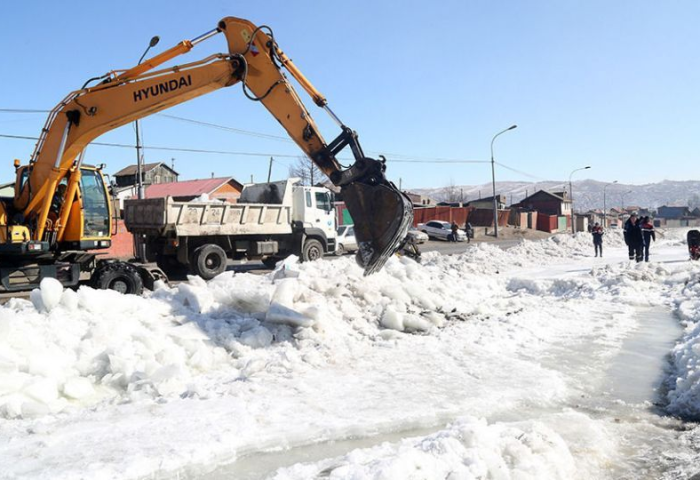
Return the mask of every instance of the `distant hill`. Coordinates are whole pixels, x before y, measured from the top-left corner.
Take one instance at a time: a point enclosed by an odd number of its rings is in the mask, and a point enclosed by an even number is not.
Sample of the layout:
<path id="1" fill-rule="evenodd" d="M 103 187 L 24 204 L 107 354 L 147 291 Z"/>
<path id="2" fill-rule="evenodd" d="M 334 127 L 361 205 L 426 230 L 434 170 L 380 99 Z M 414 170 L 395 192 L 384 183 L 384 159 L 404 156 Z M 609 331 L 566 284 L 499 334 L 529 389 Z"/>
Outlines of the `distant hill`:
<path id="1" fill-rule="evenodd" d="M 689 205 L 693 208 L 700 205 L 700 181 L 693 180 L 685 181 L 665 181 L 642 185 L 612 184 L 606 188 L 606 208 L 622 206 L 624 196 L 624 206 L 637 206 L 649 208 L 657 208 L 664 205 L 683 206 Z M 481 185 L 469 185 L 434 188 L 412 189 L 411 192 L 419 193 L 439 201 L 451 200 L 459 202 L 461 197 L 466 201 L 492 196 L 492 184 L 488 183 Z M 506 195 L 508 204 L 517 202 L 538 190 L 544 189 L 552 192 L 568 190 L 568 182 L 553 181 L 549 182 L 496 182 L 496 193 Z M 603 208 L 603 187 L 609 183 L 590 180 L 572 181 L 575 211 L 586 211 L 590 209 Z"/>

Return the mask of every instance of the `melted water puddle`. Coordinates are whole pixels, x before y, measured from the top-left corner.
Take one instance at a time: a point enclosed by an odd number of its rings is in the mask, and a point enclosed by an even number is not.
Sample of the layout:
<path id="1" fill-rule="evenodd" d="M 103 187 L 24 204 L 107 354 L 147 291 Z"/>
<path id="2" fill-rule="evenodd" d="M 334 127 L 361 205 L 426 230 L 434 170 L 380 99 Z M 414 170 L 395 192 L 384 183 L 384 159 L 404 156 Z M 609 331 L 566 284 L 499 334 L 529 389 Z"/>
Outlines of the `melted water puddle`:
<path id="1" fill-rule="evenodd" d="M 687 426 L 684 422 L 663 415 L 663 386 L 669 372 L 668 354 L 683 331 L 677 321 L 666 309 L 657 308 L 637 311 L 638 327 L 625 339 L 619 351 L 612 358 L 593 360 L 602 348 L 590 339 L 584 339 L 577 345 L 558 349 L 543 365 L 561 372 L 572 385 L 572 396 L 563 405 L 547 408 L 530 405 L 487 420 L 491 422 L 503 421 L 542 420 L 560 434 L 570 446 L 573 455 L 582 466 L 592 466 L 589 472 L 581 472 L 581 478 L 590 478 L 594 470 L 596 478 L 626 479 L 677 478 L 679 470 L 685 479 L 693 475 L 693 459 L 698 458 L 698 452 L 680 438 Z M 194 478 L 212 480 L 234 479 L 249 480 L 265 478 L 281 468 L 299 463 L 314 462 L 343 455 L 354 449 L 372 447 L 385 442 L 396 442 L 405 438 L 429 435 L 445 427 L 445 422 L 438 425 L 412 428 L 406 431 L 387 433 L 365 438 L 343 440 L 302 446 L 273 452 L 255 452 L 228 465 L 221 465 L 208 472 L 180 472 L 175 479 Z M 580 446 L 577 430 L 568 425 L 552 423 L 552 418 L 567 408 L 582 413 L 609 434 L 618 446 L 613 461 L 584 457 L 591 452 L 585 444 Z"/>

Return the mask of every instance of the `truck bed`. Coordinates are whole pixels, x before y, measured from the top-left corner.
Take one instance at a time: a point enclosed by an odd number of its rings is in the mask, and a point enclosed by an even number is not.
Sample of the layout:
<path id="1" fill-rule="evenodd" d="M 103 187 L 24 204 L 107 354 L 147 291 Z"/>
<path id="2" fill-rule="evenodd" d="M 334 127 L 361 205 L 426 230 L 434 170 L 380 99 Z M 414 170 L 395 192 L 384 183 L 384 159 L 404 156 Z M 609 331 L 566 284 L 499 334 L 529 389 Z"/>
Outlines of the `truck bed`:
<path id="1" fill-rule="evenodd" d="M 225 235 L 271 235 L 292 233 L 292 206 L 283 204 L 266 204 L 244 203 L 234 204 L 217 201 L 202 202 L 194 201 L 184 202 L 176 201 L 170 197 L 147 199 L 130 199 L 125 201 L 125 226 L 131 233 L 186 236 Z"/>

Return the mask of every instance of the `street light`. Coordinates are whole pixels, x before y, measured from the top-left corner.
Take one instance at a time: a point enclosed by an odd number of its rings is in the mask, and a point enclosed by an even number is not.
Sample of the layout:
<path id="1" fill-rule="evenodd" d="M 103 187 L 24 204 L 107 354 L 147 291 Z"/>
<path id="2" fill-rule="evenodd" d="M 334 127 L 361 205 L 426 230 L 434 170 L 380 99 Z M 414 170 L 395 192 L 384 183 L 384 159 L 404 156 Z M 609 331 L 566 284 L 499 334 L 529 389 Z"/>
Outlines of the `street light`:
<path id="1" fill-rule="evenodd" d="M 607 228 L 607 222 L 606 215 L 607 217 L 606 200 L 606 190 L 608 186 L 615 184 L 619 182 L 616 180 L 611 183 L 604 185 L 604 193 L 603 198 L 604 202 L 603 217 L 603 228 Z"/>
<path id="2" fill-rule="evenodd" d="M 140 137 L 140 127 L 138 119 L 135 122 L 136 142 L 137 164 L 137 199 L 145 199 L 145 191 L 143 183 L 143 158 L 141 150 Z M 134 247 L 137 258 L 145 263 L 146 260 L 146 247 L 143 235 L 134 235 Z M 158 44 L 159 40 L 159 36 L 155 36 L 150 39 L 149 45 L 144 52 L 139 60 L 137 65 L 140 65 L 143 60 L 150 49 Z"/>
<path id="3" fill-rule="evenodd" d="M 569 194 L 571 198 L 571 208 L 572 230 L 572 234 L 575 234 L 574 207 L 573 194 L 572 185 L 572 181 L 571 181 L 573 173 L 583 170 L 592 168 L 589 166 L 584 166 L 586 167 L 579 168 L 572 171 L 569 177 Z"/>
<path id="4" fill-rule="evenodd" d="M 138 186 L 137 195 L 139 199 L 145 198 L 145 193 L 143 183 L 143 157 L 141 151 L 139 125 L 139 120 L 135 120 L 136 140 L 137 166 L 137 184 Z M 139 60 L 137 64 L 139 66 L 150 49 L 158 44 L 159 40 L 159 36 L 155 36 L 150 39 L 149 45 Z"/>
<path id="5" fill-rule="evenodd" d="M 498 238 L 498 214 L 496 194 L 495 177 L 495 165 L 493 149 L 493 145 L 496 138 L 500 135 L 506 132 L 517 128 L 517 125 L 513 125 L 508 128 L 496 134 L 493 138 L 491 142 L 491 153 L 492 175 L 493 201 L 493 205 L 494 227 L 495 238 Z"/>
<path id="6" fill-rule="evenodd" d="M 629 190 L 621 194 L 621 201 L 622 205 L 621 206 L 621 210 L 623 211 L 625 210 L 624 203 L 625 205 L 624 199 L 626 194 L 632 193 L 632 190 Z"/>

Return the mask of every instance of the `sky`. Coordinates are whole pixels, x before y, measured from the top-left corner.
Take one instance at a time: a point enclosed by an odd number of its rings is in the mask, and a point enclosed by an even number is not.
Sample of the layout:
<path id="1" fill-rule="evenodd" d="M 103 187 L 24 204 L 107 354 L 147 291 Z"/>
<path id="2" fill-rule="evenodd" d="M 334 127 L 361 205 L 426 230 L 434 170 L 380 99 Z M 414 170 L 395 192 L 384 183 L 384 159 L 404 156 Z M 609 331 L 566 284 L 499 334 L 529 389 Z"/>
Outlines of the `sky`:
<path id="1" fill-rule="evenodd" d="M 574 170 L 590 165 L 591 169 L 574 173 L 572 178 L 637 184 L 698 178 L 700 65 L 697 61 L 699 2 L 498 0 L 437 2 L 362 0 L 347 3 L 304 0 L 256 2 L 204 1 L 197 3 L 174 0 L 118 3 L 30 1 L 5 3 L 0 21 L 0 49 L 4 66 L 0 81 L 0 182 L 13 181 L 13 159 L 27 163 L 36 142 L 7 136 L 38 137 L 47 113 L 26 113 L 7 110 L 48 110 L 91 77 L 135 65 L 154 34 L 161 38 L 149 57 L 214 28 L 223 16 L 235 16 L 272 27 L 279 45 L 329 101 L 329 106 L 346 125 L 357 131 L 366 154 L 388 158 L 387 177 L 405 189 L 478 184 L 491 182 L 490 146 L 493 135 L 516 123 L 519 127 L 500 136 L 494 143 L 497 181 L 567 180 Z M 232 176 L 242 182 L 267 180 L 270 155 L 273 159 L 272 179 L 283 179 L 302 153 L 264 107 L 247 99 L 236 84 L 141 120 L 146 162 L 173 162 L 182 180 L 215 176 Z M 136 161 L 134 125 L 128 125 L 102 135 L 96 142 L 125 145 L 121 147 L 90 145 L 85 162 L 107 165 L 110 174 Z M 195 61 L 226 49 L 223 36 L 216 36 L 169 65 Z M 334 123 L 302 92 L 302 97 L 329 142 L 340 132 Z M 188 119 L 222 127 L 203 126 Z"/>

